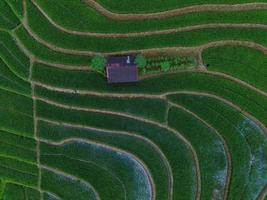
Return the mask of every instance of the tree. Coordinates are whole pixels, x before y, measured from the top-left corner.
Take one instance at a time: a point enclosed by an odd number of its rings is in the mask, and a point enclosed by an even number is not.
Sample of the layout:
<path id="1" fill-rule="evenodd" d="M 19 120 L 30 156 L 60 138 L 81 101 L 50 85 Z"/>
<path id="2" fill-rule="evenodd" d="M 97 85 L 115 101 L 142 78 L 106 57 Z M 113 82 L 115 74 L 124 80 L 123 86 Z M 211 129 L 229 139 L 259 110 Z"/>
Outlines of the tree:
<path id="1" fill-rule="evenodd" d="M 104 69 L 106 62 L 107 62 L 105 57 L 101 56 L 102 55 L 98 55 L 96 56 L 92 59 L 91 64 L 92 68 L 99 72 L 102 72 Z"/>
<path id="2" fill-rule="evenodd" d="M 147 64 L 147 60 L 144 56 L 140 55 L 138 55 L 137 57 L 136 55 L 135 62 L 134 60 L 135 64 L 137 64 L 139 68 L 143 69 Z"/>
<path id="3" fill-rule="evenodd" d="M 161 67 L 163 71 L 168 71 L 170 68 L 170 62 L 166 61 L 165 61 L 161 63 Z"/>

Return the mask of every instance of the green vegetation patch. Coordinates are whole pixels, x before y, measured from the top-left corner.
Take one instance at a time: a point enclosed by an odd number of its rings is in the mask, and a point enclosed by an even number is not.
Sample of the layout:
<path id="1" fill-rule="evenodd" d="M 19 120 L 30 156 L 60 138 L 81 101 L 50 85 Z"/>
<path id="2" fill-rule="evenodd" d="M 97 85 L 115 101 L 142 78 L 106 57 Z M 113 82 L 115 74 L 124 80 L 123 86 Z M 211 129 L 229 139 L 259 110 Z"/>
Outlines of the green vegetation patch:
<path id="1" fill-rule="evenodd" d="M 38 200 L 40 199 L 40 194 L 36 189 L 28 187 L 14 183 L 10 182 L 9 181 L 6 185 L 5 192 L 4 190 L 3 198 L 2 200 Z"/>
<path id="2" fill-rule="evenodd" d="M 263 53 L 257 50 L 250 48 L 230 46 L 225 47 L 221 47 L 211 48 L 203 51 L 203 57 L 205 64 L 209 70 L 222 72 L 236 77 L 266 92 L 267 90 L 267 56 Z"/>
<path id="3" fill-rule="evenodd" d="M 36 153 L 35 151 L 20 147 L 19 145 L 14 144 L 10 143 L 7 141 L 0 141 L 0 155 L 26 162 L 32 164 L 36 163 Z"/>
<path id="4" fill-rule="evenodd" d="M 241 40 L 252 41 L 263 45 L 267 45 L 266 30 L 261 29 L 237 28 L 234 29 L 230 28 L 224 28 L 202 29 L 191 31 L 149 36 L 126 38 L 105 38 L 85 36 L 75 35 L 63 32 L 53 26 L 32 4 L 28 3 L 27 9 L 29 14 L 29 25 L 33 32 L 45 41 L 58 47 L 76 50 L 100 52 L 112 52 L 112 53 L 120 51 L 136 50 L 153 48 L 170 47 L 175 47 L 179 46 L 188 47 L 202 45 L 211 42 L 223 40 Z"/>
<path id="5" fill-rule="evenodd" d="M 87 6 L 85 2 L 78 0 L 67 1 L 65 0 L 35 0 L 35 1 L 47 15 L 51 18 L 58 24 L 66 28 L 71 30 L 102 33 L 124 33 L 135 32 L 154 31 L 202 24 L 215 23 L 250 23 L 265 24 L 267 21 L 267 14 L 266 10 L 258 10 L 227 12 L 196 12 L 178 16 L 159 19 L 143 20 L 140 24 L 140 21 L 123 21 L 113 20 L 104 16 L 92 8 Z M 166 1 L 161 5 L 165 5 Z M 123 0 L 120 4 L 125 2 Z"/>
<path id="6" fill-rule="evenodd" d="M 114 12 L 125 13 L 139 13 L 154 12 L 163 11 L 190 6 L 194 5 L 211 4 L 225 4 L 226 2 L 219 0 L 190 0 L 182 1 L 172 0 L 164 1 L 164 3 L 160 0 L 152 0 L 144 2 L 143 1 L 135 0 L 123 0 L 125 1 L 115 0 L 112 1 L 108 0 L 99 0 L 98 2 L 105 7 Z M 254 2 L 253 0 L 228 0 L 226 4 L 236 4 Z M 257 2 L 267 2 L 264 0 L 260 0 Z"/>
<path id="7" fill-rule="evenodd" d="M 21 0 L 3 0 L 5 1 L 9 4 L 13 11 L 19 18 L 23 18 L 23 1 Z"/>
<path id="8" fill-rule="evenodd" d="M 29 75 L 29 67 L 30 63 L 29 62 L 29 58 L 20 50 L 15 41 L 9 33 L 2 31 L 0 31 L 0 57 L 9 67 L 12 72 L 22 79 L 27 80 Z"/>
<path id="9" fill-rule="evenodd" d="M 195 196 L 196 186 L 196 182 L 195 165 L 193 160 L 192 153 L 186 145 L 178 138 L 176 134 L 171 132 L 166 129 L 159 127 L 154 124 L 147 123 L 140 120 L 136 120 L 124 117 L 114 115 L 97 113 L 93 112 L 85 112 L 73 110 L 59 108 L 42 102 L 37 100 L 37 112 L 38 116 L 55 121 L 90 126 L 98 128 L 102 128 L 117 131 L 115 130 L 133 132 L 144 136 L 152 141 L 159 146 L 167 158 L 172 168 L 173 172 L 173 177 L 174 183 L 173 187 L 174 199 L 178 199 L 181 195 L 187 198 L 192 198 Z"/>
<path id="10" fill-rule="evenodd" d="M 101 146 L 94 144 L 89 141 L 86 142 L 81 140 L 74 140 L 62 145 L 57 146 L 45 144 L 41 143 L 41 156 L 48 154 L 52 156 L 54 154 L 62 154 L 69 157 L 73 158 L 72 163 L 76 160 L 84 162 L 91 162 L 95 164 L 101 168 L 105 168 L 120 180 L 125 187 L 125 191 L 129 199 L 151 199 L 151 186 L 148 177 L 148 173 L 141 163 L 129 154 L 125 152 L 121 152 L 115 149 L 110 148 L 106 146 Z M 71 166 L 67 167 L 59 163 L 58 164 L 42 159 L 41 162 L 48 163 L 61 171 L 67 171 L 71 169 Z M 91 189 L 83 183 L 83 190 Z M 77 167 L 72 169 L 76 171 L 80 171 Z M 80 172 L 71 172 L 76 174 Z M 57 164 L 57 167 L 53 166 Z M 63 169 L 66 167 L 68 169 Z M 85 167 L 82 167 L 83 170 Z M 120 195 L 124 195 L 123 193 Z M 49 155 L 48 158 L 49 161 Z"/>
<path id="11" fill-rule="evenodd" d="M 16 29 L 14 33 L 16 37 L 16 39 L 20 41 L 31 54 L 40 59 L 46 61 L 50 62 L 51 64 L 55 63 L 60 64 L 64 64 L 74 66 L 78 65 L 79 66 L 90 66 L 91 61 L 91 57 L 87 56 L 79 56 L 61 53 L 52 50 L 42 45 L 33 39 L 23 27 L 19 27 L 21 28 Z"/>
<path id="12" fill-rule="evenodd" d="M 170 177 L 165 163 L 167 160 L 158 152 L 162 151 L 152 142 L 148 142 L 146 138 L 142 139 L 136 136 L 132 133 L 128 135 L 123 134 L 116 132 L 103 131 L 83 128 L 77 128 L 49 123 L 41 121 L 39 121 L 38 126 L 38 131 L 41 138 L 42 138 L 59 142 L 59 141 L 70 138 L 76 138 L 87 139 L 91 141 L 94 141 L 121 149 L 125 151 L 130 152 L 143 161 L 146 165 L 149 170 L 154 182 L 157 193 L 156 199 L 167 199 L 168 197 L 170 188 L 169 183 Z M 112 194 L 106 191 L 109 186 L 108 183 L 106 186 L 107 181 L 101 181 L 105 178 L 89 178 L 91 184 L 93 184 L 96 189 L 100 194 L 104 194 L 106 196 Z M 89 172 L 80 172 L 82 173 L 81 177 L 84 177 L 84 175 L 88 174 L 92 171 L 94 174 L 98 176 L 102 173 L 96 173 L 101 169 L 95 169 L 97 170 L 89 170 Z M 53 160 L 50 158 L 46 160 Z"/>
<path id="13" fill-rule="evenodd" d="M 31 87 L 30 83 L 23 80 L 14 74 L 4 62 L 0 59 L 0 88 L 4 90 L 6 90 L 22 95 L 29 97 L 31 96 Z"/>
<path id="14" fill-rule="evenodd" d="M 10 30 L 16 27 L 19 23 L 19 21 L 9 6 L 5 1 L 6 0 L 2 0 L 1 2 L 0 0 L 0 28 L 3 29 Z"/>
<path id="15" fill-rule="evenodd" d="M 200 163 L 201 183 L 201 199 L 221 199 L 224 195 L 224 188 L 226 187 L 227 165 L 227 156 L 223 144 L 221 140 L 215 131 L 199 120 L 192 115 L 178 108 L 171 107 L 169 111 L 168 120 L 168 125 L 173 128 L 186 137 L 193 146 L 196 151 Z"/>
<path id="16" fill-rule="evenodd" d="M 255 199 L 259 194 L 267 182 L 267 174 L 265 169 L 267 168 L 267 160 L 264 155 L 267 153 L 267 142 L 266 135 L 257 124 L 228 105 L 212 98 L 202 96 L 184 95 L 172 95 L 174 96 L 169 96 L 170 100 L 184 106 L 201 117 L 218 130 L 228 145 L 232 160 L 232 169 L 231 182 L 228 199 Z"/>
<path id="17" fill-rule="evenodd" d="M 118 112 L 129 114 L 159 121 L 163 122 L 165 119 L 166 108 L 167 106 L 165 101 L 160 99 L 145 98 L 127 97 L 107 97 L 91 95 L 83 95 L 67 93 L 57 92 L 40 87 L 36 87 L 35 92 L 36 96 L 54 101 L 65 104 L 71 106 L 76 106 L 109 111 Z"/>
<path id="18" fill-rule="evenodd" d="M 33 79 L 42 83 L 58 87 L 73 89 L 87 90 L 100 92 L 137 93 L 141 93 L 160 94 L 168 92 L 187 91 L 193 91 L 213 94 L 224 98 L 237 105 L 257 118 L 265 124 L 267 124 L 266 114 L 267 116 L 267 101 L 266 97 L 252 90 L 233 81 L 214 75 L 198 72 L 182 72 L 145 79 L 135 84 L 130 84 L 115 86 L 107 84 L 103 76 L 90 72 L 67 71 L 65 70 L 52 68 L 47 66 L 38 64 L 33 69 Z"/>

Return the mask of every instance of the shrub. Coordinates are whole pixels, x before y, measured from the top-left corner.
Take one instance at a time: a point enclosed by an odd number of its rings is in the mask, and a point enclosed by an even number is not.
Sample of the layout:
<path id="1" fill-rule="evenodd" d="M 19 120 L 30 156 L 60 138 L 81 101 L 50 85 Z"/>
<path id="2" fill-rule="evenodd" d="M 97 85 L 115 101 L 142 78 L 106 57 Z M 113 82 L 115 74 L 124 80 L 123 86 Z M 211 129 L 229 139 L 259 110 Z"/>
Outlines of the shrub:
<path id="1" fill-rule="evenodd" d="M 139 55 L 135 58 L 135 62 L 134 60 L 135 64 L 137 64 L 139 68 L 144 68 L 147 64 L 147 60 L 144 56 L 140 55 Z"/>
<path id="2" fill-rule="evenodd" d="M 161 63 L 161 67 L 164 71 L 168 71 L 170 68 L 170 62 L 166 61 L 165 61 Z"/>
<path id="3" fill-rule="evenodd" d="M 99 56 L 95 56 L 92 60 L 91 63 L 91 67 L 95 70 L 99 72 L 102 72 L 104 69 L 106 62 L 106 58 L 102 56 L 98 55 Z"/>

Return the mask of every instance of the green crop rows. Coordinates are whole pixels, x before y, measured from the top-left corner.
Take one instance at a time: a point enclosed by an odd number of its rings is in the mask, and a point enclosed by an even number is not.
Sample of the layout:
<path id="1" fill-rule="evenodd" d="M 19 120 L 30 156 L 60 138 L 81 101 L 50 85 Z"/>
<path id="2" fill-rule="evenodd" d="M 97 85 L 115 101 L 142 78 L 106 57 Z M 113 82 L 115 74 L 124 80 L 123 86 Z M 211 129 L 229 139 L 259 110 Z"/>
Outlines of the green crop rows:
<path id="1" fill-rule="evenodd" d="M 250 0 L 190 0 L 186 1 L 168 0 L 163 1 L 117 0 L 1 0 L 0 5 L 0 200 L 158 200 L 263 200 L 267 198 L 267 39 L 267 0 L 254 1 Z M 161 64 L 161 58 L 191 58 L 197 66 L 191 67 L 178 67 L 170 71 L 158 71 L 152 74 L 140 74 L 139 82 L 123 84 L 108 84 L 105 75 L 95 72 L 91 64 L 92 57 L 99 56 L 129 54 L 143 54 L 150 59 L 149 66 Z"/>

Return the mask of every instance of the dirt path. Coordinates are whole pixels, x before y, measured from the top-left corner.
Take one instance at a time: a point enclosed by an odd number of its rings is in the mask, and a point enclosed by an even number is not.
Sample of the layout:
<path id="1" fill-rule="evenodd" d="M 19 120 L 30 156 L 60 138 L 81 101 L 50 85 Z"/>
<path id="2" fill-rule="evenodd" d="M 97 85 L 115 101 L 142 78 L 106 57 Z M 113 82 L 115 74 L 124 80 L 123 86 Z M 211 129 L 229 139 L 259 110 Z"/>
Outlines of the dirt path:
<path id="1" fill-rule="evenodd" d="M 237 11 L 254 10 L 258 10 L 267 9 L 267 4 L 265 3 L 255 3 L 237 4 L 233 5 L 225 4 L 216 4 L 200 5 L 192 6 L 166 11 L 153 13 L 137 14 L 130 13 L 124 14 L 120 14 L 112 12 L 108 10 L 94 0 L 83 0 L 83 1 L 103 15 L 111 19 L 120 21 L 131 20 L 141 20 L 156 19 L 160 19 L 168 17 L 178 16 L 187 14 L 195 12 L 222 11 Z"/>
<path id="2" fill-rule="evenodd" d="M 230 152 L 227 144 L 221 134 L 212 126 L 196 114 L 184 107 L 178 104 L 170 102 L 171 101 L 167 100 L 168 102 L 171 106 L 176 107 L 183 110 L 184 111 L 190 114 L 200 121 L 204 124 L 214 132 L 216 133 L 216 134 L 219 138 L 222 143 L 226 154 L 227 162 L 227 175 L 225 181 L 224 190 L 224 194 L 223 199 L 226 200 L 227 200 L 228 194 L 229 191 L 228 191 L 230 187 L 230 183 L 232 171 L 232 160 Z"/>

